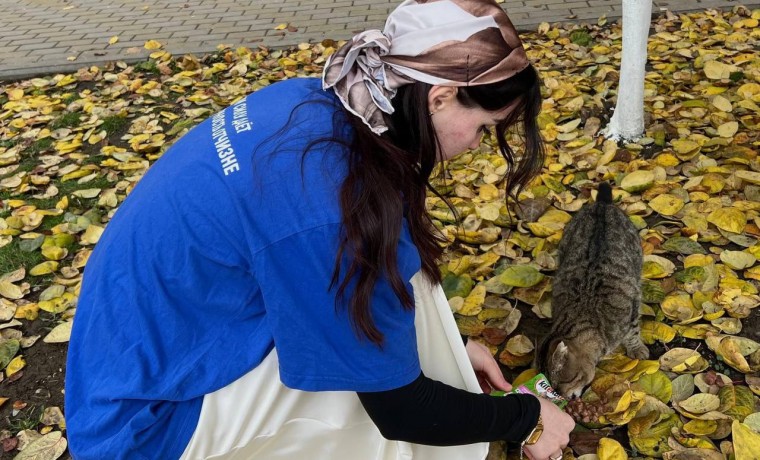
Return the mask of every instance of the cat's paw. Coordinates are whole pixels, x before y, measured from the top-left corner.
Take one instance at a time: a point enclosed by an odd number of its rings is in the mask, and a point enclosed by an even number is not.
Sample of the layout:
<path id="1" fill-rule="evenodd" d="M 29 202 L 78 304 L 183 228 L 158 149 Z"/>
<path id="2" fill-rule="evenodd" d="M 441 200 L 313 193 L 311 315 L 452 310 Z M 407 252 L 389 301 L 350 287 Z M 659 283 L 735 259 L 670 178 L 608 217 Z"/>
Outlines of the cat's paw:
<path id="1" fill-rule="evenodd" d="M 650 355 L 649 349 L 643 343 L 639 343 L 631 347 L 626 350 L 628 356 L 634 359 L 648 359 Z"/>

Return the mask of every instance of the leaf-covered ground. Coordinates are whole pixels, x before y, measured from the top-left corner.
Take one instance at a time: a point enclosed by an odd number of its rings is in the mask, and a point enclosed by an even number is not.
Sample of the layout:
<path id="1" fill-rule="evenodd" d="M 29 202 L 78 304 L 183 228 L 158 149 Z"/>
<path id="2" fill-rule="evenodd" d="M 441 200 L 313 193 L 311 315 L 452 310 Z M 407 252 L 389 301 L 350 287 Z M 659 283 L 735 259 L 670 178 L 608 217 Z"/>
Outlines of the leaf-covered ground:
<path id="1" fill-rule="evenodd" d="M 520 196 L 521 207 L 508 214 L 501 179 L 507 167 L 487 137 L 478 151 L 468 152 L 448 164 L 446 179 L 436 181 L 464 219 L 460 226 L 442 200 L 431 196 L 428 209 L 450 241 L 442 266 L 446 292 L 462 332 L 491 346 L 506 372 L 518 381 L 529 377 L 534 342 L 549 327 L 551 314 L 551 277 L 556 265 L 556 248 L 565 224 L 590 197 L 602 179 L 615 183 L 615 197 L 640 230 L 645 253 L 643 331 L 653 359 L 639 362 L 616 354 L 603 361 L 589 390 L 572 409 L 581 422 L 565 458 L 665 457 L 671 459 L 760 458 L 760 350 L 759 287 L 760 273 L 760 57 L 760 12 L 737 7 L 734 11 L 665 16 L 653 22 L 646 87 L 647 136 L 635 143 L 618 145 L 600 136 L 615 101 L 622 33 L 617 24 L 541 26 L 537 32 L 523 35 L 530 57 L 543 74 L 545 99 L 540 123 L 549 153 L 543 172 Z M 171 56 L 152 40 L 145 45 L 154 51 L 149 61 L 138 65 L 116 64 L 0 85 L 0 436 L 5 458 L 58 459 L 66 448 L 62 395 L 66 343 L 75 311 L 83 267 L 114 211 L 154 160 L 192 126 L 251 91 L 285 78 L 319 75 L 324 60 L 339 44 L 328 41 L 284 51 L 227 49 L 203 58 Z M 493 444 L 491 458 L 502 458 L 504 445 Z"/>

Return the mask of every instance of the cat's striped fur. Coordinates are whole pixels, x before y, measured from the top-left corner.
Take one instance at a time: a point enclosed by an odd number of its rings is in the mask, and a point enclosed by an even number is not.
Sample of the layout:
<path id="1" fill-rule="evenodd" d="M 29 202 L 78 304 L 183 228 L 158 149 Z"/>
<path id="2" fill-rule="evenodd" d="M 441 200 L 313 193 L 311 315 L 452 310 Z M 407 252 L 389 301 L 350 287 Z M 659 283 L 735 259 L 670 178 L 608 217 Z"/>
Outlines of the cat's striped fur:
<path id="1" fill-rule="evenodd" d="M 559 266 L 552 283 L 552 325 L 550 333 L 537 346 L 535 366 L 546 374 L 553 386 L 567 397 L 579 396 L 585 386 L 593 380 L 596 366 L 601 358 L 622 344 L 632 358 L 648 358 L 649 351 L 641 341 L 639 325 L 639 310 L 641 295 L 642 248 L 637 230 L 626 214 L 613 204 L 611 186 L 603 182 L 599 187 L 596 202 L 587 204 L 574 216 L 565 229 L 559 247 Z"/>

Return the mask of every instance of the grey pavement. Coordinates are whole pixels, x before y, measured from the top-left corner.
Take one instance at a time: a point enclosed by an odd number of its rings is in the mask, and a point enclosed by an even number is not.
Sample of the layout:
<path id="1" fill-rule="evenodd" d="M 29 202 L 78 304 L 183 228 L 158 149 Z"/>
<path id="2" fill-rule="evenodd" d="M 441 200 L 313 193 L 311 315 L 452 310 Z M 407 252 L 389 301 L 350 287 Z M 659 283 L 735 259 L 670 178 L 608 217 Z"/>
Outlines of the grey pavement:
<path id="1" fill-rule="evenodd" d="M 401 0 L 214 0 L 0 0 L 0 80 L 25 78 L 41 74 L 71 72 L 80 68 L 117 60 L 132 62 L 146 59 L 149 53 L 143 46 L 147 40 L 157 40 L 172 54 L 201 54 L 214 51 L 218 45 L 284 47 L 306 42 L 316 43 L 328 38 L 337 40 L 350 38 L 356 32 L 372 28 L 381 28 L 387 15 Z M 623 0 L 505 0 L 502 4 L 519 30 L 531 30 L 542 22 L 595 21 L 603 15 L 610 19 L 621 17 Z M 654 0 L 653 15 L 668 9 L 679 12 L 759 4 L 757 0 Z M 118 37 L 117 43 L 109 44 L 109 38 Z M 276 30 L 279 24 L 287 24 L 286 29 Z"/>

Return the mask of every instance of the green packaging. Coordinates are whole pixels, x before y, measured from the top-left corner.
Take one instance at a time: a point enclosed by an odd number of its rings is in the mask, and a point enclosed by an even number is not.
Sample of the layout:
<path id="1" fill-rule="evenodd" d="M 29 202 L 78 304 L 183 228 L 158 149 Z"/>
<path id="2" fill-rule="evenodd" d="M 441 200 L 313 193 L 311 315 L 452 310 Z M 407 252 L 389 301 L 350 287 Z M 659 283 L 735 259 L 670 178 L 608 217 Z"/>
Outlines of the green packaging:
<path id="1" fill-rule="evenodd" d="M 543 374 L 540 373 L 531 379 L 507 393 L 500 391 L 491 392 L 491 396 L 504 396 L 507 394 L 531 394 L 548 399 L 561 409 L 564 409 L 568 402 L 568 401 L 552 388 L 548 380 Z"/>

